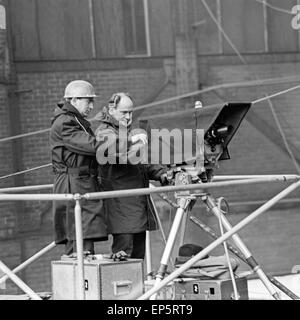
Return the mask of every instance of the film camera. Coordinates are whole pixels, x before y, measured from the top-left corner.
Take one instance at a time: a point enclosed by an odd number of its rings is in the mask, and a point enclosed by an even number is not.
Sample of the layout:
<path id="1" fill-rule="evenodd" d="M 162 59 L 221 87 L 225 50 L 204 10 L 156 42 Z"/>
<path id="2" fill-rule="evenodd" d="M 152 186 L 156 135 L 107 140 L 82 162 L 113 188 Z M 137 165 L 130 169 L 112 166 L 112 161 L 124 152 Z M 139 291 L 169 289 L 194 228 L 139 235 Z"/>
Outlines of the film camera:
<path id="1" fill-rule="evenodd" d="M 234 102 L 221 105 L 191 109 L 162 115 L 149 117 L 146 119 L 140 119 L 140 127 L 147 131 L 149 140 L 149 146 L 151 149 L 151 139 L 153 139 L 153 128 L 158 129 L 168 129 L 169 132 L 175 129 L 179 129 L 183 131 L 187 129 L 191 129 L 193 134 L 189 136 L 185 135 L 183 144 L 185 143 L 193 145 L 189 154 L 184 154 L 180 148 L 178 148 L 174 139 L 166 139 L 162 136 L 159 137 L 162 145 L 168 144 L 173 157 L 170 157 L 169 163 L 163 162 L 159 163 L 166 165 L 170 168 L 168 175 L 168 179 L 172 185 L 186 184 L 211 181 L 214 173 L 214 169 L 218 167 L 218 161 L 230 159 L 228 148 L 229 143 L 235 134 L 251 106 L 251 103 Z M 147 152 L 152 155 L 157 152 L 162 153 L 161 145 L 156 151 L 152 149 Z M 185 157 L 176 157 L 176 152 L 181 152 Z M 158 156 L 154 158 L 162 159 Z"/>

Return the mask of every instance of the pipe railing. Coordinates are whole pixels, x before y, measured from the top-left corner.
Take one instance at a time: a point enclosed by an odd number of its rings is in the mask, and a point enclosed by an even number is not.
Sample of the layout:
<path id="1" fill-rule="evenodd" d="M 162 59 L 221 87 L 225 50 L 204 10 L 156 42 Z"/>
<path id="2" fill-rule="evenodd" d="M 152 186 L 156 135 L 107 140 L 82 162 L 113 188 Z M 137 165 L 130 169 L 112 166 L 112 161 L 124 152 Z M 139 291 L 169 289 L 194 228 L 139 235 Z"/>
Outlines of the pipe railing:
<path id="1" fill-rule="evenodd" d="M 29 265 L 35 261 L 43 255 L 54 248 L 56 246 L 55 242 L 52 242 L 44 248 L 19 265 L 19 266 L 12 270 L 13 273 L 16 273 L 22 270 Z M 0 278 L 0 285 L 6 281 L 9 278 L 8 275 L 5 275 Z"/>
<path id="2" fill-rule="evenodd" d="M 295 175 L 291 174 L 279 174 L 277 175 L 217 175 L 213 177 L 213 182 L 218 181 L 230 180 L 247 179 L 270 178 L 282 177 L 284 176 L 289 178 L 290 177 L 295 177 Z M 18 187 L 0 188 L 0 194 L 2 193 L 21 192 L 34 191 L 51 189 L 53 188 L 53 184 L 46 184 L 44 185 L 23 186 Z"/>
<path id="3" fill-rule="evenodd" d="M 76 233 L 78 282 L 78 300 L 85 300 L 84 275 L 83 243 L 82 230 L 81 211 L 80 200 L 84 199 L 89 200 L 109 198 L 115 198 L 142 195 L 149 195 L 157 193 L 173 192 L 178 191 L 191 191 L 208 190 L 212 188 L 239 185 L 259 183 L 282 182 L 290 182 L 297 181 L 272 199 L 264 205 L 242 221 L 206 248 L 199 253 L 204 255 L 249 223 L 261 213 L 292 191 L 296 189 L 300 184 L 300 176 L 296 175 L 273 175 L 267 176 L 243 179 L 237 179 L 229 181 L 213 182 L 198 184 L 192 184 L 181 186 L 169 186 L 150 188 L 131 189 L 116 191 L 110 191 L 87 193 L 83 195 L 77 194 L 39 194 L 38 196 L 35 194 L 0 194 L 0 201 L 24 201 L 28 200 L 35 201 L 45 200 L 68 201 L 75 201 L 75 229 Z M 147 292 L 140 299 L 148 297 L 159 290 L 178 275 L 202 257 L 201 256 L 196 259 L 197 255 L 177 270 L 172 273 L 157 286 L 149 290 L 151 294 Z M 21 270 L 21 265 L 13 271 L 10 270 L 1 262 L 0 267 L 6 274 L 10 278 L 22 289 L 29 294 L 34 299 L 39 299 L 41 298 L 30 290 L 15 274 L 16 270 Z M 23 187 L 22 191 L 27 190 L 38 190 L 38 188 L 49 188 L 53 185 L 47 185 L 45 186 L 39 186 Z M 26 266 L 30 263 L 24 263 L 22 267 Z M 2 276 L 0 282 L 4 281 Z M 4 192 L 1 188 L 0 192 Z"/>
<path id="4" fill-rule="evenodd" d="M 300 176 L 296 175 L 291 175 L 289 176 L 281 176 L 271 177 L 252 179 L 236 180 L 220 182 L 211 182 L 199 184 L 190 184 L 182 186 L 167 186 L 152 188 L 144 188 L 132 189 L 113 191 L 107 191 L 91 193 L 87 193 L 82 197 L 88 200 L 125 197 L 146 195 L 150 194 L 170 192 L 183 191 L 190 191 L 194 190 L 198 192 L 200 190 L 206 190 L 223 187 L 237 185 L 253 184 L 260 183 L 281 182 L 296 181 L 300 179 Z M 0 195 L 0 201 L 2 196 Z"/>

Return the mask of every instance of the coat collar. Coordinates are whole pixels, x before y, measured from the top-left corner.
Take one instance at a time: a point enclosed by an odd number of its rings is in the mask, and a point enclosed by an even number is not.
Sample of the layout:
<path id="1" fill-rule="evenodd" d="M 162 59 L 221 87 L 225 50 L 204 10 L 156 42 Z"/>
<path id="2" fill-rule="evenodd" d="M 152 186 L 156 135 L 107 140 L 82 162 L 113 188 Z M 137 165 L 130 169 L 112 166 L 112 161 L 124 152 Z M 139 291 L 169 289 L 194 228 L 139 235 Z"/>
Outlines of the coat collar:
<path id="1" fill-rule="evenodd" d="M 114 128 L 117 130 L 119 130 L 120 129 L 119 122 L 115 119 L 112 117 L 106 112 L 101 111 L 95 116 L 94 120 L 100 122 L 101 124 L 101 122 L 113 127 Z M 131 126 L 126 129 L 129 131 L 131 130 Z"/>
<path id="2" fill-rule="evenodd" d="M 85 128 L 89 128 L 91 125 L 89 121 L 85 119 L 73 105 L 68 102 L 64 102 L 63 104 L 59 103 L 57 109 L 56 107 L 54 117 L 52 121 L 52 122 L 59 116 L 62 114 L 71 114 L 75 116 L 80 122 L 81 124 L 85 126 Z"/>

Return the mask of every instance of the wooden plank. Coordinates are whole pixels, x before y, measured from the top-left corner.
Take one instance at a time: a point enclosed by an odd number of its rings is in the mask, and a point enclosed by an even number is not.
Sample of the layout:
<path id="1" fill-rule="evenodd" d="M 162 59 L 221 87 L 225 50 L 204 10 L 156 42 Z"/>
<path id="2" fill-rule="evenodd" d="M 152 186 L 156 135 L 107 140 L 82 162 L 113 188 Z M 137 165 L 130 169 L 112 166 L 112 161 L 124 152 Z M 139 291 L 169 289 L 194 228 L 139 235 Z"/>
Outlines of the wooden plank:
<path id="1" fill-rule="evenodd" d="M 196 25 L 193 27 L 197 43 L 197 50 L 199 54 L 216 54 L 220 53 L 219 46 L 219 30 L 217 26 L 214 22 L 210 17 L 207 11 L 203 5 L 201 1 L 193 0 L 194 8 L 194 12 L 193 21 L 191 21 L 191 25 Z M 207 3 L 214 16 L 217 17 L 217 0 L 212 0 Z M 203 24 L 197 26 L 198 23 L 202 22 L 203 20 Z"/>
<path id="2" fill-rule="evenodd" d="M 12 36 L 12 42 L 14 54 L 14 59 L 17 61 L 31 60 L 35 60 L 39 59 L 38 35 L 36 25 L 36 13 L 35 0 L 10 0 L 9 3 L 10 7 Z"/>
<path id="3" fill-rule="evenodd" d="M 273 9 L 274 8 L 267 7 L 267 24 L 268 28 L 269 50 L 271 52 L 293 52 L 298 51 L 298 30 L 294 30 L 291 26 L 291 22 L 293 15 Z M 272 6 L 280 8 L 287 11 L 291 11 L 292 7 L 297 4 L 297 0 L 287 0 L 283 1 L 279 0 L 269 0 L 268 3 Z"/>
<path id="4" fill-rule="evenodd" d="M 264 28 L 263 5 L 257 1 L 241 0 L 223 0 L 221 3 L 221 7 L 222 25 L 225 32 L 239 52 L 243 53 L 258 52 L 264 52 L 265 48 L 264 41 Z M 234 51 L 226 39 L 223 36 L 223 53 L 233 53 Z"/>
<path id="5" fill-rule="evenodd" d="M 115 0 L 111 1 L 103 0 L 94 0 L 94 18 L 95 24 L 96 44 L 97 58 L 114 57 L 125 57 L 125 45 L 123 16 L 122 5 L 121 0 Z"/>
<path id="6" fill-rule="evenodd" d="M 38 8 L 38 22 L 41 46 L 42 59 L 46 60 L 61 59 L 86 59 L 92 57 L 92 45 L 90 25 L 88 0 L 59 0 L 55 1 L 41 0 L 37 0 Z"/>

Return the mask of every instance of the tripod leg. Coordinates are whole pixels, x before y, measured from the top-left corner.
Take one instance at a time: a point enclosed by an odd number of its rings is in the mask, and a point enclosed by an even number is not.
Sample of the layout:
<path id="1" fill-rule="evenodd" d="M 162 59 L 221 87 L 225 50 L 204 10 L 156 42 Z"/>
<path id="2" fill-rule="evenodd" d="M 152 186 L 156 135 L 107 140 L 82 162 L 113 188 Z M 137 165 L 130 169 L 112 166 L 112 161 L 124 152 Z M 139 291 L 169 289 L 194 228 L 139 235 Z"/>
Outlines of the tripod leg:
<path id="1" fill-rule="evenodd" d="M 186 228 L 187 220 L 189 214 L 189 210 L 188 209 L 184 211 L 184 215 L 183 216 L 181 225 L 180 230 L 179 247 L 180 247 L 184 244 L 184 240 Z"/>
<path id="2" fill-rule="evenodd" d="M 161 232 L 162 237 L 165 245 L 167 242 L 166 236 L 164 231 L 160 217 L 157 211 L 156 206 L 153 200 L 152 196 L 150 196 L 150 200 L 154 209 L 155 214 L 159 227 L 160 232 L 161 230 Z M 173 262 L 171 257 L 170 260 L 172 267 L 174 267 L 174 260 Z M 151 187 L 151 184 L 150 185 Z M 178 209 L 178 206 L 177 207 Z"/>
<path id="3" fill-rule="evenodd" d="M 184 216 L 188 206 L 190 202 L 190 198 L 184 198 L 184 197 L 179 199 L 179 207 L 176 212 L 176 213 L 167 241 L 162 257 L 160 262 L 160 266 L 156 275 L 154 287 L 160 283 L 164 277 L 167 270 L 168 264 L 169 259 L 172 251 L 181 222 Z M 151 296 L 150 300 L 155 300 L 156 296 L 156 294 L 155 294 Z"/>
<path id="4" fill-rule="evenodd" d="M 276 287 L 282 291 L 293 300 L 299 300 L 300 298 L 285 286 L 276 279 L 273 277 L 269 275 L 267 275 L 268 278 Z M 194 216 L 190 216 L 190 220 L 193 222 L 198 226 L 204 231 L 208 233 L 209 235 L 215 239 L 218 239 L 220 235 L 217 235 L 215 231 L 210 227 L 204 223 Z M 248 265 L 247 261 L 241 253 L 236 248 L 229 244 L 227 244 L 229 250 L 237 257 L 242 261 Z"/>
<path id="5" fill-rule="evenodd" d="M 252 255 L 251 253 L 242 241 L 240 237 L 236 234 L 232 235 L 233 240 L 237 246 L 244 255 L 249 265 L 257 274 L 269 292 L 276 300 L 280 300 L 279 294 L 274 288 L 272 284 Z M 219 209 L 210 195 L 205 195 L 202 199 L 207 206 L 217 218 L 221 217 L 222 224 L 223 224 L 227 231 L 231 231 L 232 227 L 231 225 Z"/>

